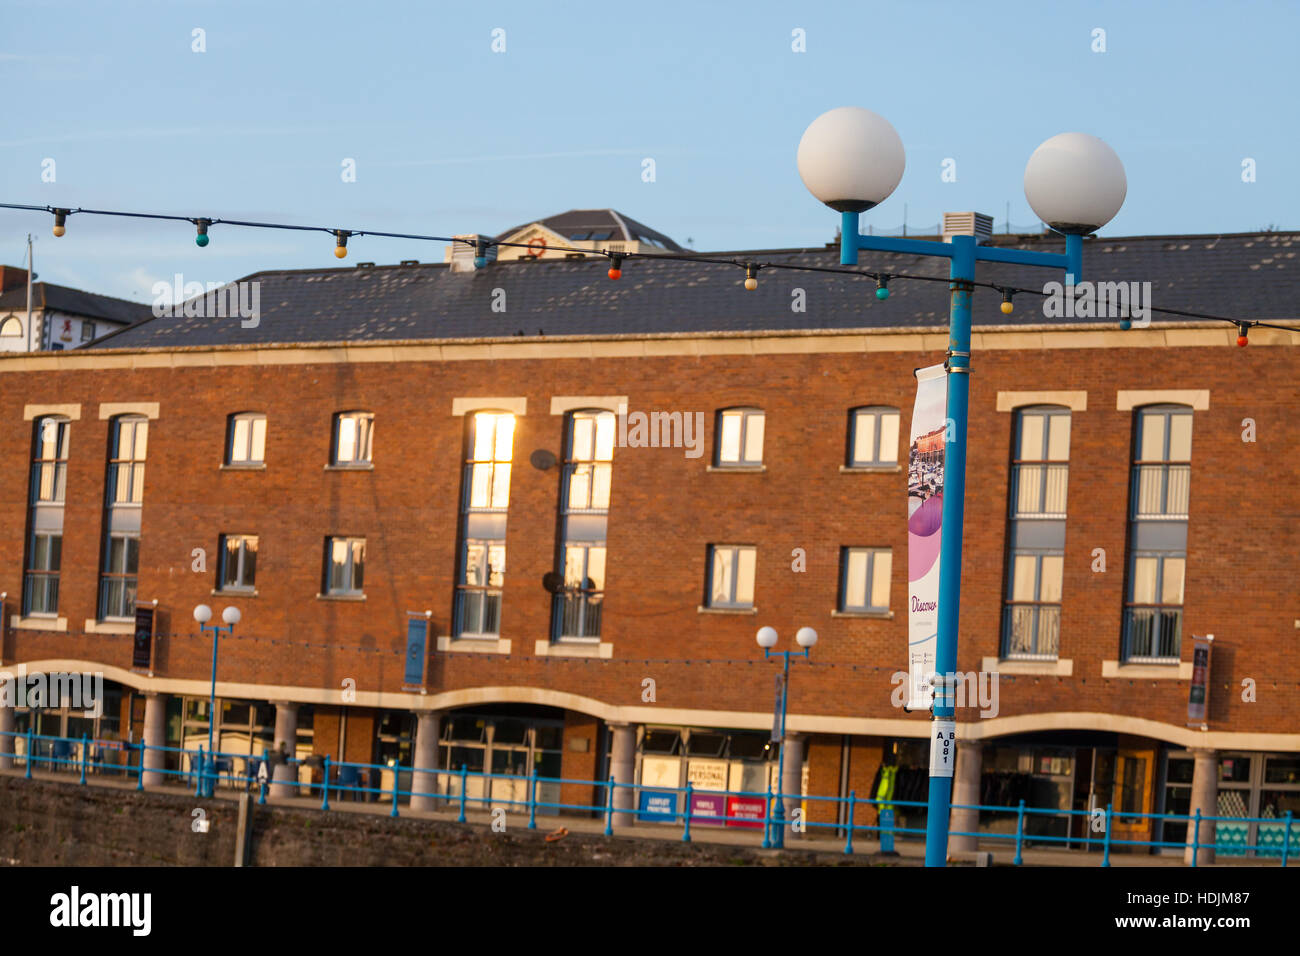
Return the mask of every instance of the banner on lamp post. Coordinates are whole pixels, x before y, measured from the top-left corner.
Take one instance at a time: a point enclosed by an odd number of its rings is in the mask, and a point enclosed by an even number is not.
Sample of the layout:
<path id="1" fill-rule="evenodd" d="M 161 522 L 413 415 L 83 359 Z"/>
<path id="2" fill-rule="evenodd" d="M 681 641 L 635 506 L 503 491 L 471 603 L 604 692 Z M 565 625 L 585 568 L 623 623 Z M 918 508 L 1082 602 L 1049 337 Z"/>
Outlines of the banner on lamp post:
<path id="1" fill-rule="evenodd" d="M 1208 696 L 1208 689 L 1213 635 L 1208 635 L 1204 638 L 1194 637 L 1193 662 L 1193 672 L 1189 692 L 1188 716 L 1187 720 L 1188 726 L 1201 727 L 1206 723 Z"/>
<path id="2" fill-rule="evenodd" d="M 936 665 L 946 423 L 947 377 L 945 367 L 941 364 L 916 370 L 917 390 L 911 426 L 908 466 L 908 710 L 927 710 L 932 702 L 930 684 Z"/>
<path id="3" fill-rule="evenodd" d="M 430 616 L 429 612 L 422 613 L 408 612 L 407 646 L 403 682 L 403 690 L 419 690 L 422 694 L 425 690 L 425 660 Z"/>

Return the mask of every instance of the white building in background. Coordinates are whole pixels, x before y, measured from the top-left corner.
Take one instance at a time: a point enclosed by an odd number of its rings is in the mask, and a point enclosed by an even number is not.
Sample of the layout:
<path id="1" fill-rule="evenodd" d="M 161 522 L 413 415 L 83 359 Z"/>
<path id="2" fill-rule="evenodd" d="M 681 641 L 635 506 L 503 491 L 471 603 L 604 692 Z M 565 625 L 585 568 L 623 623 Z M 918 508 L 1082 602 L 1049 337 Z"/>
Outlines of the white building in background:
<path id="1" fill-rule="evenodd" d="M 38 281 L 33 273 L 30 307 L 30 326 L 28 318 L 27 269 L 0 264 L 0 352 L 56 351 L 73 349 L 152 315 L 148 305 Z"/>

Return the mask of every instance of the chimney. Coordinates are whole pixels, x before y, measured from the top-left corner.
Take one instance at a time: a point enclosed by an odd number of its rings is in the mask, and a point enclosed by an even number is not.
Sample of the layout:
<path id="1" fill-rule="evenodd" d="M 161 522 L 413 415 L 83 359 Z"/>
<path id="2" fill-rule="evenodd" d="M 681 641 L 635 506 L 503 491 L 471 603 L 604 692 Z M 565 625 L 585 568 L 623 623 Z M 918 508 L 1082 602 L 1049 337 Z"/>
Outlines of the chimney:
<path id="1" fill-rule="evenodd" d="M 943 241 L 950 242 L 952 236 L 959 235 L 974 236 L 977 242 L 982 242 L 992 237 L 993 222 L 990 216 L 974 212 L 944 212 L 941 230 Z"/>
<path id="2" fill-rule="evenodd" d="M 15 288 L 25 287 L 27 279 L 27 269 L 5 265 L 0 265 L 0 294 Z M 33 283 L 37 276 L 33 273 Z"/>
<path id="3" fill-rule="evenodd" d="M 474 260 L 477 254 L 474 243 L 480 240 L 490 240 L 491 237 L 478 234 L 463 234 L 452 237 L 459 240 L 468 240 L 468 242 L 455 242 L 450 246 L 448 259 L 451 272 L 466 272 L 471 273 L 475 271 Z M 488 246 L 485 250 L 485 257 L 489 264 L 497 259 L 497 246 Z"/>

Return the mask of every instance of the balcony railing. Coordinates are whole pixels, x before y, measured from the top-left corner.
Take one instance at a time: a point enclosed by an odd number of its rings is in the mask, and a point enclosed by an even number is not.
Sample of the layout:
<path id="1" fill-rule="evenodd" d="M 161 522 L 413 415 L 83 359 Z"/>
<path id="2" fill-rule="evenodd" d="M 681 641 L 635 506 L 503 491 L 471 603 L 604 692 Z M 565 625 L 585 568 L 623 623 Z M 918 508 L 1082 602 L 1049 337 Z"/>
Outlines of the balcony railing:
<path id="1" fill-rule="evenodd" d="M 1067 463 L 1053 464 L 1019 464 L 1014 467 L 1013 517 L 1029 517 L 1062 518 L 1066 516 L 1069 467 Z"/>
<path id="2" fill-rule="evenodd" d="M 1005 609 L 1004 619 L 1003 656 L 1008 659 L 1053 660 L 1058 657 L 1060 638 L 1060 606 L 1043 604 L 1008 604 Z"/>
<path id="3" fill-rule="evenodd" d="M 1188 515 L 1190 479 L 1190 465 L 1181 464 L 1134 465 L 1132 476 L 1131 498 L 1134 518 L 1157 518 L 1186 519 Z"/>
<path id="4" fill-rule="evenodd" d="M 601 609 L 603 601 L 603 592 L 577 589 L 567 589 L 557 596 L 559 628 L 558 637 L 578 637 L 599 638 L 601 631 Z"/>
<path id="5" fill-rule="evenodd" d="M 1143 663 L 1177 663 L 1181 658 L 1180 648 L 1182 607 L 1133 606 L 1125 609 L 1123 644 L 1123 659 L 1128 662 Z"/>
<path id="6" fill-rule="evenodd" d="M 457 636 L 475 637 L 480 636 L 496 636 L 499 632 L 502 591 L 498 590 L 471 588 L 461 588 L 457 594 L 455 632 Z"/>

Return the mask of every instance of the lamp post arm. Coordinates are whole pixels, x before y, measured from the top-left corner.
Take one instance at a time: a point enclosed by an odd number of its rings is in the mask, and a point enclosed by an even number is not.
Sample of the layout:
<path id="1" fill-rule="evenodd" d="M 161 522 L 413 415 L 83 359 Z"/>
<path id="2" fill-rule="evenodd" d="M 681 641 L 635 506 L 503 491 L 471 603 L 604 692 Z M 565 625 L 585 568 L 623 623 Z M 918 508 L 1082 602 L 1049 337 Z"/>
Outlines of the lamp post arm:
<path id="1" fill-rule="evenodd" d="M 952 258 L 954 254 L 952 243 L 912 239 L 860 235 L 859 213 L 844 211 L 841 215 L 841 265 L 857 265 L 860 250 Z M 1075 285 L 1082 280 L 1082 235 L 1065 235 L 1065 253 L 1061 254 L 988 246 L 976 246 L 975 260 L 1061 269 L 1071 276 Z"/>

